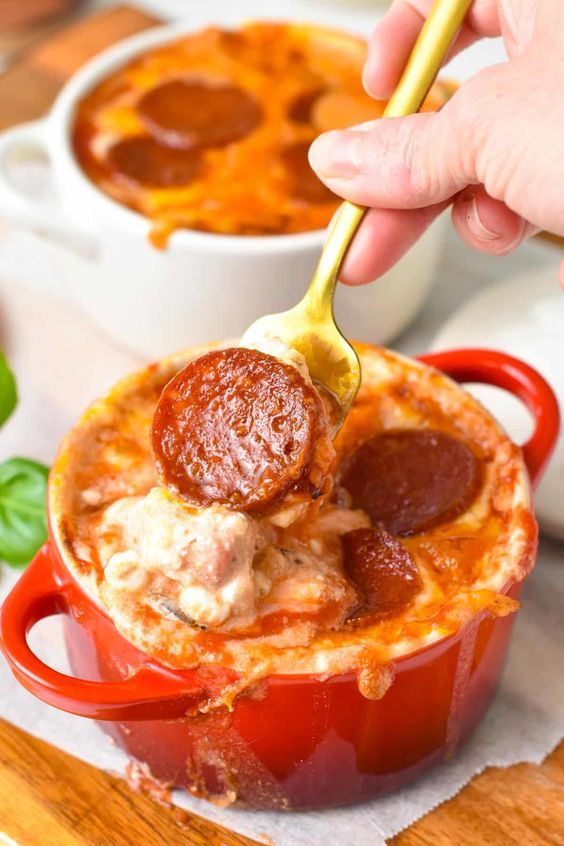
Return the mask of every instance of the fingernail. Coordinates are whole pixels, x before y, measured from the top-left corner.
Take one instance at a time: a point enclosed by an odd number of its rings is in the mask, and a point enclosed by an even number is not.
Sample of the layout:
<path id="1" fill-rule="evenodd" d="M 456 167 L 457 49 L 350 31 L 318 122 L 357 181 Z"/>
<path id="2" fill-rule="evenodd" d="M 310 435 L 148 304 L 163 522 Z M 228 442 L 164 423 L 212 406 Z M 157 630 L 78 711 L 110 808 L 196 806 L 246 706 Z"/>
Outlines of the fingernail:
<path id="1" fill-rule="evenodd" d="M 500 238 L 501 234 L 493 231 L 486 226 L 480 216 L 477 203 L 476 198 L 472 198 L 467 215 L 467 221 L 468 229 L 475 238 L 485 241 L 492 241 Z"/>
<path id="2" fill-rule="evenodd" d="M 315 140 L 310 148 L 309 155 L 310 164 L 321 177 L 328 178 L 348 178 L 356 176 L 362 168 L 361 148 L 364 132 L 336 131 L 326 133 Z"/>

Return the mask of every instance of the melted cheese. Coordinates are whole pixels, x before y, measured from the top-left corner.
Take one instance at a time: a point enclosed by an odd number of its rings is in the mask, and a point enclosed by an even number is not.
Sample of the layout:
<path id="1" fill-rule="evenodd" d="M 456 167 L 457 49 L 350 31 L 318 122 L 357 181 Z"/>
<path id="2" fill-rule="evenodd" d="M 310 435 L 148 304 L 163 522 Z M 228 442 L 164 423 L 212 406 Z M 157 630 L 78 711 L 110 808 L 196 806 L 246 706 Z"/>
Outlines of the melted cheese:
<path id="1" fill-rule="evenodd" d="M 202 348 L 180 355 L 127 378 L 87 411 L 65 440 L 51 475 L 50 508 L 53 531 L 71 572 L 109 612 L 122 634 L 139 648 L 171 666 L 186 667 L 215 662 L 237 670 L 245 683 L 272 673 L 315 673 L 325 675 L 358 670 L 366 689 L 381 690 L 392 676 L 389 662 L 455 632 L 478 613 L 506 614 L 516 605 L 502 593 L 509 582 L 521 579 L 533 564 L 537 530 L 531 514 L 528 482 L 521 454 L 482 407 L 444 375 L 388 351 L 362 345 L 359 349 L 363 371 L 363 385 L 335 445 L 340 461 L 371 436 L 389 428 L 436 428 L 466 442 L 483 462 L 482 491 L 465 513 L 428 531 L 403 539 L 419 570 L 423 587 L 413 602 L 398 615 L 357 629 L 344 623 L 359 596 L 343 573 L 340 535 L 369 523 L 365 515 L 350 508 L 348 497 L 339 490 L 314 518 L 286 523 L 260 523 L 216 507 L 203 516 L 157 488 L 147 433 L 160 390 L 185 361 L 210 349 Z"/>

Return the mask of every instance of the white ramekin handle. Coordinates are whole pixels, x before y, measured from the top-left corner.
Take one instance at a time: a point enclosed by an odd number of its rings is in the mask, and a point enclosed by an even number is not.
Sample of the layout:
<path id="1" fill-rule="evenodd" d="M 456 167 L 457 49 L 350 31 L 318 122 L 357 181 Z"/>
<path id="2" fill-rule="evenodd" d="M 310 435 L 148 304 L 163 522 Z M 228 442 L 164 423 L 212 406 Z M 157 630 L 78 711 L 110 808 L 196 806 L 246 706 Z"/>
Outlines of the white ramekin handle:
<path id="1" fill-rule="evenodd" d="M 18 225 L 50 239 L 84 257 L 93 258 L 97 252 L 97 245 L 93 234 L 71 222 L 56 205 L 48 204 L 16 187 L 10 177 L 10 166 L 24 161 L 49 159 L 47 139 L 47 120 L 43 119 L 19 125 L 0 133 L 0 215 Z"/>

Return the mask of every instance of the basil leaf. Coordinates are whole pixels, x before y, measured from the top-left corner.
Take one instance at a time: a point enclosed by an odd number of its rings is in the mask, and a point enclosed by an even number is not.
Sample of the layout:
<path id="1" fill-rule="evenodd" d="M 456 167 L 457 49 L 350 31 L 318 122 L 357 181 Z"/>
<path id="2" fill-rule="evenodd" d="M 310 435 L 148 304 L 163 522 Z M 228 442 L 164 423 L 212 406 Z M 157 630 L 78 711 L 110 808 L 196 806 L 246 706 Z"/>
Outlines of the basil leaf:
<path id="1" fill-rule="evenodd" d="M 17 404 L 17 391 L 15 378 L 7 363 L 6 358 L 0 349 L 0 426 L 4 424 L 11 415 Z"/>
<path id="2" fill-rule="evenodd" d="M 46 514 L 46 488 L 48 468 L 39 462 L 23 458 L 12 458 L 0 464 L 0 558 L 12 566 L 21 566 L 28 563 L 45 540 L 47 535 Z"/>

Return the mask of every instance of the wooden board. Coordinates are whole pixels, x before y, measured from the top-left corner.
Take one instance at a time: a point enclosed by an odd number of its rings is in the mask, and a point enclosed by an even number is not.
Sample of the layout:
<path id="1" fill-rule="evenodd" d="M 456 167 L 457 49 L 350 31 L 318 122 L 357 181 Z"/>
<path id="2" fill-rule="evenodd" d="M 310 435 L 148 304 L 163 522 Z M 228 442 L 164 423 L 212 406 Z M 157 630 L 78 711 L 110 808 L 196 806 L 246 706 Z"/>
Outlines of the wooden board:
<path id="1" fill-rule="evenodd" d="M 0 721 L 0 844 L 23 846 L 165 846 L 251 846 L 251 842 L 191 814 L 180 823 L 174 811 L 130 790 L 125 782 L 87 765 Z M 392 841 L 393 846 L 564 846 L 564 743 L 540 767 L 521 765 L 504 770 L 492 769 L 472 781 L 457 797 L 438 808 Z M 155 18 L 133 8 L 119 7 L 96 14 L 57 30 L 38 46 L 35 42 L 25 47 L 19 57 L 0 78 L 0 128 L 43 115 L 67 77 L 90 57 L 118 39 L 158 23 Z"/>

